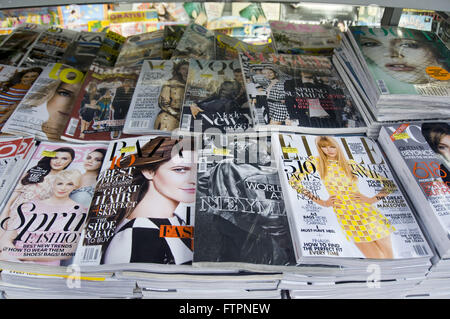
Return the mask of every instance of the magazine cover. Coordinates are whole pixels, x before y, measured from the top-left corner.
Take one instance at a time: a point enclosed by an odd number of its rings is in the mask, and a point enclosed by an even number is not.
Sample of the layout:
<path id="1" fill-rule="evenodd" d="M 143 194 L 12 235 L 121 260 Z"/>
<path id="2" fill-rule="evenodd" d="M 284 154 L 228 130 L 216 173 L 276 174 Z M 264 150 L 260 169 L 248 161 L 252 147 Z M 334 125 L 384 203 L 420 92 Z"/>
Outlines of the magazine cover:
<path id="1" fill-rule="evenodd" d="M 33 137 L 5 137 L 0 139 L 0 208 L 6 203 L 4 201 L 8 198 L 14 187 L 17 177 L 22 174 L 22 169 L 27 163 L 33 153 L 36 142 Z"/>
<path id="2" fill-rule="evenodd" d="M 103 42 L 105 37 L 105 33 L 95 32 L 81 31 L 74 40 L 69 46 L 62 57 L 61 63 L 69 65 L 74 67 L 83 72 L 87 72 L 90 66 L 96 57 L 99 50 Z"/>
<path id="3" fill-rule="evenodd" d="M 154 60 L 162 59 L 162 52 L 164 36 L 164 30 L 156 30 L 158 31 L 149 32 L 136 35 L 128 37 L 122 47 L 116 62 L 114 66 L 123 66 L 141 65 L 144 60 Z"/>
<path id="4" fill-rule="evenodd" d="M 126 116 L 132 100 L 139 75 L 141 66 L 136 66 L 124 67 L 126 66 L 115 67 L 99 66 L 94 63 L 86 75 L 86 78 L 76 99 L 62 134 L 62 139 L 77 142 L 102 141 L 108 141 L 122 137 L 125 137 L 122 132 Z"/>
<path id="5" fill-rule="evenodd" d="M 336 136 L 320 136 L 280 133 L 272 135 L 276 157 L 279 162 L 279 173 L 284 196 L 288 210 L 293 235 L 298 244 L 297 259 L 305 261 L 309 257 L 319 256 L 338 258 L 399 259 L 406 258 L 429 257 L 431 251 L 404 196 L 400 190 L 382 153 L 375 141 L 361 136 L 340 137 Z"/>
<path id="6" fill-rule="evenodd" d="M 205 26 L 208 20 L 206 8 L 204 3 L 202 2 L 186 2 L 182 4 L 185 10 L 185 11 L 191 20 L 195 23 L 199 25 Z"/>
<path id="7" fill-rule="evenodd" d="M 92 63 L 98 66 L 110 67 L 114 66 L 120 53 L 122 47 L 127 38 L 115 32 L 108 30 L 106 33 L 102 43 L 96 57 Z"/>
<path id="8" fill-rule="evenodd" d="M 387 125 L 383 127 L 384 132 L 388 135 L 392 144 L 394 145 L 410 172 L 409 176 L 417 183 L 428 201 L 430 212 L 436 215 L 443 228 L 450 233 L 450 194 L 449 190 L 450 174 L 450 126 L 448 122 L 417 122 L 415 123 L 403 123 Z"/>
<path id="9" fill-rule="evenodd" d="M 1 128 L 33 84 L 43 70 L 41 67 L 21 68 L 5 65 L 0 65 L 0 128 Z"/>
<path id="10" fill-rule="evenodd" d="M 311 131 L 309 132 L 326 129 L 331 132 L 338 130 L 344 132 L 362 132 L 366 131 L 366 125 L 356 105 L 343 81 L 338 74 L 329 57 L 321 56 L 277 54 L 260 54 L 247 53 L 239 55 L 245 80 L 249 102 L 256 125 L 278 125 L 281 129 Z"/>
<path id="11" fill-rule="evenodd" d="M 198 24 L 190 23 L 186 28 L 176 48 L 172 54 L 172 58 L 180 58 L 211 59 L 209 60 L 215 59 L 216 55 L 215 33 Z"/>
<path id="12" fill-rule="evenodd" d="M 239 60 L 208 60 L 190 59 L 189 70 L 180 124 L 180 130 L 200 133 L 205 132 L 213 133 L 222 132 L 243 132 L 253 127 L 253 122 L 251 117 L 246 94 L 244 80 L 240 65 Z"/>
<path id="13" fill-rule="evenodd" d="M 220 266 L 231 264 L 243 267 L 263 268 L 295 265 L 295 258 L 283 196 L 276 165 L 271 154 L 270 136 L 218 135 L 205 134 L 198 155 L 197 189 L 195 210 L 194 265 L 212 265 L 216 263 Z"/>
<path id="14" fill-rule="evenodd" d="M 34 24 L 30 24 L 26 23 L 28 24 L 21 25 L 14 29 L 11 34 L 6 37 L 2 42 L 0 46 L 0 64 L 4 64 L 9 65 L 18 66 L 40 34 L 46 30 L 45 26 Z"/>
<path id="15" fill-rule="evenodd" d="M 171 58 L 173 54 L 173 52 L 176 48 L 181 39 L 185 31 L 187 26 L 185 25 L 165 25 L 164 28 L 163 52 L 163 59 L 167 60 Z"/>
<path id="16" fill-rule="evenodd" d="M 195 203 L 196 177 L 195 152 L 189 139 L 174 139 L 168 136 L 142 136 L 110 142 L 102 172 L 99 177 L 79 248 L 76 254 L 76 262 L 81 266 L 85 265 L 143 263 L 187 265 L 192 262 L 193 249 L 194 201 Z"/>
<path id="17" fill-rule="evenodd" d="M 187 78 L 189 69 L 189 61 L 185 59 L 174 59 L 170 60 L 144 60 L 136 87 L 126 119 L 123 130 L 124 133 L 141 135 L 164 131 L 169 132 L 179 128 L 180 119 L 180 115 L 183 103 Z"/>
<path id="18" fill-rule="evenodd" d="M 60 62 L 64 54 L 79 32 L 52 26 L 45 31 L 41 33 L 37 40 L 34 43 L 30 50 L 20 63 L 19 67 L 29 67 L 40 66 L 44 67 L 51 63 L 56 63 Z"/>
<path id="19" fill-rule="evenodd" d="M 405 94 L 439 96 L 450 96 L 450 55 L 449 50 L 436 34 L 430 32 L 398 27 L 385 28 L 381 27 L 351 26 L 349 30 L 357 44 L 380 94 Z"/>
<path id="20" fill-rule="evenodd" d="M 62 143 L 41 142 L 32 156 L 14 190 L 0 215 L 0 260 L 31 263 L 56 266 L 68 265 L 74 255 L 93 194 L 93 190 L 105 155 L 107 146 L 102 144 L 77 145 Z"/>
<path id="21" fill-rule="evenodd" d="M 9 190 L 8 177 L 8 176 L 14 168 L 15 160 L 20 149 L 24 137 L 7 136 L 7 137 L 0 138 L 0 206 L 2 205 L 5 198 Z"/>
<path id="22" fill-rule="evenodd" d="M 333 55 L 333 49 L 337 47 L 340 43 L 340 39 L 339 30 L 335 27 L 323 24 L 319 25 L 295 23 L 282 21 L 269 21 L 270 27 L 276 45 L 277 53 L 296 54 L 306 54 L 329 55 Z"/>
<path id="23" fill-rule="evenodd" d="M 66 125 L 78 94 L 85 77 L 84 73 L 69 66 L 58 63 L 47 65 L 43 70 L 32 86 L 3 126 L 2 133 L 33 135 L 39 140 L 49 140 L 56 141 L 61 139 L 61 135 Z"/>
<path id="24" fill-rule="evenodd" d="M 215 32 L 216 44 L 216 60 L 228 60 L 239 59 L 239 53 L 242 52 L 242 53 L 249 52 L 256 54 L 263 53 L 276 53 L 276 49 L 273 41 L 271 37 L 268 38 L 267 43 L 263 44 L 251 44 L 234 37 L 229 36 L 217 31 Z"/>

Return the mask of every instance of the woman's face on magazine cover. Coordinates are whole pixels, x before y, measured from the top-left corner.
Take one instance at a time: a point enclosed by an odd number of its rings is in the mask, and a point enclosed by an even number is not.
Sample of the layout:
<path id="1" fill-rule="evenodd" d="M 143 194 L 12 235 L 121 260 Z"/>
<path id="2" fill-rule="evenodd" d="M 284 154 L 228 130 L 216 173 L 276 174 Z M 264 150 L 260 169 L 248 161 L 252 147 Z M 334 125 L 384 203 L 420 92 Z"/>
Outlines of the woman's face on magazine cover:
<path id="1" fill-rule="evenodd" d="M 370 59 L 385 72 L 399 81 L 414 84 L 419 84 L 428 83 L 430 78 L 425 71 L 426 66 L 437 66 L 439 65 L 432 51 L 421 42 L 413 39 L 403 39 L 391 36 L 376 37 L 362 36 L 360 40 L 363 54 Z"/>
<path id="2" fill-rule="evenodd" d="M 65 198 L 69 197 L 70 193 L 75 190 L 77 186 L 72 180 L 68 179 L 56 179 L 53 184 L 53 193 L 55 197 L 60 198 Z"/>
<path id="3" fill-rule="evenodd" d="M 68 152 L 56 152 L 55 156 L 50 160 L 50 165 L 51 169 L 58 171 L 60 171 L 66 168 L 72 161 L 73 160 L 71 154 Z"/>
<path id="4" fill-rule="evenodd" d="M 24 74 L 21 79 L 21 84 L 29 86 L 31 86 L 40 74 L 37 72 L 28 72 Z"/>
<path id="5" fill-rule="evenodd" d="M 56 115 L 68 117 L 70 115 L 71 107 L 76 98 L 80 88 L 81 83 L 74 84 L 70 84 L 61 82 L 54 94 L 47 104 L 47 108 L 50 114 L 50 119 L 52 119 L 51 115 L 53 114 Z"/>
<path id="6" fill-rule="evenodd" d="M 102 164 L 103 160 L 103 154 L 99 152 L 95 151 L 93 151 L 86 156 L 84 163 L 84 167 L 86 170 L 87 171 L 95 171 L 99 170 Z"/>
<path id="7" fill-rule="evenodd" d="M 450 135 L 444 135 L 439 142 L 438 146 L 437 147 L 438 150 L 441 155 L 444 156 L 447 161 L 450 161 Z"/>
<path id="8" fill-rule="evenodd" d="M 266 78 L 270 80 L 271 80 L 276 78 L 276 74 L 275 73 L 272 69 L 267 69 L 267 68 L 263 70 L 263 73 Z"/>
<path id="9" fill-rule="evenodd" d="M 189 65 L 188 64 L 184 64 L 179 68 L 178 72 L 181 76 L 184 81 L 188 80 L 187 79 L 188 72 L 189 68 Z"/>
<path id="10" fill-rule="evenodd" d="M 171 199 L 176 202 L 191 203 L 195 201 L 196 185 L 196 165 L 194 159 L 195 152 L 191 151 L 182 151 L 182 158 L 178 155 L 173 157 L 168 161 L 158 167 L 154 174 L 147 171 L 147 175 L 143 172 L 146 177 L 152 179 L 154 188 L 161 194 L 166 197 Z"/>
<path id="11" fill-rule="evenodd" d="M 336 146 L 329 144 L 331 145 L 327 145 L 321 146 L 320 147 L 323 152 L 327 157 L 329 159 L 336 159 L 338 152 Z"/>

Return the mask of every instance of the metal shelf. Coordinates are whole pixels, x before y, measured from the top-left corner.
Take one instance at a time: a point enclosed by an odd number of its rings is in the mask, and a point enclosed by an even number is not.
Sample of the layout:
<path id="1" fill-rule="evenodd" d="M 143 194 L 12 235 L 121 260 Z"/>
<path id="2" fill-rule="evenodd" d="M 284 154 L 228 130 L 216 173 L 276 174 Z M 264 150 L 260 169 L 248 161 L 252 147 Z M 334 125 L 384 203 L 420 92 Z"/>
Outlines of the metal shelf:
<path id="1" fill-rule="evenodd" d="M 428 10 L 443 11 L 447 12 L 450 11 L 450 0 L 434 0 L 426 1 L 404 0 L 303 0 L 300 2 L 308 3 L 347 4 L 345 5 L 363 6 L 376 5 L 381 7 L 404 8 Z M 34 0 L 0 0 L 0 9 L 24 8 L 46 6 L 51 6 L 77 4 L 91 4 L 108 3 L 115 4 L 127 2 L 129 3 L 138 2 L 158 2 L 159 0 L 154 1 L 124 0 L 111 0 L 107 1 L 103 0 Z M 256 1 L 259 2 L 269 2 L 292 3 L 298 2 L 300 1 L 267 1 Z M 186 2 L 179 0 L 167 1 L 168 2 Z M 222 2 L 234 2 L 228 0 Z M 200 1 L 204 3 L 208 1 Z"/>

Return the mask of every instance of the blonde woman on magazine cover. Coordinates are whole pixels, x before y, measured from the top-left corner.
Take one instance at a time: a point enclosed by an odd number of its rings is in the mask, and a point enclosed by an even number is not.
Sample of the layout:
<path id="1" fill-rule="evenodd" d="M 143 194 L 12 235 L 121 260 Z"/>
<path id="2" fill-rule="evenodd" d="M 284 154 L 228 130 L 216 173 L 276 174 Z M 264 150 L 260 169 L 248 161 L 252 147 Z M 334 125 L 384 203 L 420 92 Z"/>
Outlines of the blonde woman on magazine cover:
<path id="1" fill-rule="evenodd" d="M 0 253 L 0 259 L 17 260 L 55 266 L 60 266 L 60 260 L 70 258 L 70 253 L 74 253 L 75 245 L 70 248 L 64 248 L 64 256 L 36 256 L 28 257 L 23 255 L 25 243 L 30 250 L 37 249 L 43 245 L 38 241 L 34 242 L 35 239 L 44 236 L 51 239 L 52 234 L 69 233 L 71 229 L 65 229 L 68 220 L 68 216 L 75 215 L 87 214 L 88 207 L 80 205 L 68 197 L 71 192 L 80 186 L 81 178 L 81 173 L 76 170 L 61 170 L 55 175 L 51 185 L 51 196 L 42 200 L 36 199 L 25 202 L 15 208 L 16 211 L 20 210 L 22 215 L 30 222 L 33 221 L 33 216 L 36 215 L 36 220 L 41 221 L 46 221 L 45 216 L 51 215 L 55 217 L 46 224 L 35 230 L 34 224 L 31 228 L 27 222 L 22 225 L 29 228 L 8 229 L 1 237 L 0 244 L 2 250 Z M 14 227 L 20 223 L 18 213 L 15 212 L 9 222 L 10 227 Z M 13 253 L 8 253 L 5 248 L 13 248 Z M 27 242 L 31 237 L 31 244 Z"/>
<path id="2" fill-rule="evenodd" d="M 335 139 L 327 136 L 319 136 L 315 139 L 319 156 L 310 158 L 310 162 L 314 164 L 329 195 L 329 199 L 322 199 L 312 194 L 303 184 L 304 174 L 298 171 L 290 178 L 289 183 L 297 192 L 302 194 L 317 204 L 324 207 L 332 207 L 339 223 L 347 239 L 355 244 L 356 246 L 366 258 L 383 259 L 393 259 L 393 250 L 390 236 L 395 230 L 388 220 L 372 205 L 394 191 L 392 183 L 385 183 L 384 188 L 372 198 L 361 193 L 358 188 L 358 177 L 352 173 L 351 164 L 357 164 L 346 159 L 343 151 Z M 381 176 L 380 181 L 389 181 Z"/>

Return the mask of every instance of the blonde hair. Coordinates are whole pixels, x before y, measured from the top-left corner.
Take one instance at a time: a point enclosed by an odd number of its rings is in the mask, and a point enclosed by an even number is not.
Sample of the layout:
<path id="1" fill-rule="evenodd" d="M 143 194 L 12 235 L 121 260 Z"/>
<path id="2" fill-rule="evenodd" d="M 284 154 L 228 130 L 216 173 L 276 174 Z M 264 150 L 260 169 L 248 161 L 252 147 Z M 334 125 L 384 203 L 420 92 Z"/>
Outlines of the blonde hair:
<path id="1" fill-rule="evenodd" d="M 46 83 L 38 87 L 34 87 L 32 91 L 23 98 L 22 103 L 23 106 L 34 107 L 38 106 L 46 102 L 48 102 L 55 93 L 62 81 L 58 80 L 50 80 Z"/>
<path id="2" fill-rule="evenodd" d="M 323 180 L 326 176 L 327 172 L 327 159 L 328 161 L 327 155 L 323 152 L 322 147 L 330 146 L 334 146 L 337 150 L 337 154 L 336 159 L 339 165 L 343 170 L 346 176 L 352 180 L 354 180 L 357 178 L 354 174 L 353 176 L 351 167 L 340 146 L 337 142 L 333 137 L 325 136 L 318 136 L 316 139 L 316 145 L 318 152 L 319 156 L 318 165 L 318 170 L 321 177 Z"/>
<path id="3" fill-rule="evenodd" d="M 77 169 L 73 169 L 71 170 L 63 170 L 57 173 L 55 176 L 54 182 L 61 181 L 72 181 L 77 188 L 80 187 L 82 174 Z"/>

